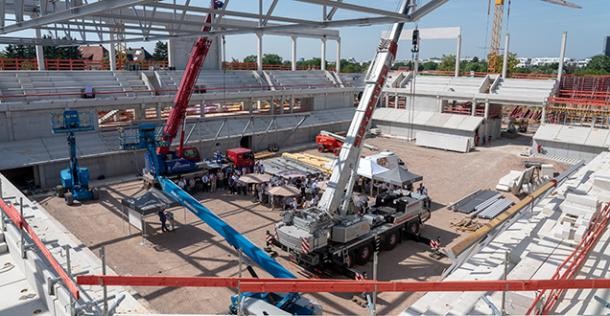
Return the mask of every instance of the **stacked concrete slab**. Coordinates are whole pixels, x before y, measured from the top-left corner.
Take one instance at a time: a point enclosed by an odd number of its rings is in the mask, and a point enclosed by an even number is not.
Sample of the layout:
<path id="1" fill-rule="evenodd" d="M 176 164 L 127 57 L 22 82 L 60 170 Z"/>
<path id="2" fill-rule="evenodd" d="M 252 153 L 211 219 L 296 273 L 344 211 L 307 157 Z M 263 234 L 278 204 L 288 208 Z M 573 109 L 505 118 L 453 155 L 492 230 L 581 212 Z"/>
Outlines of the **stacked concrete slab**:
<path id="1" fill-rule="evenodd" d="M 506 254 L 508 256 L 507 264 L 509 268 L 508 279 L 549 279 L 555 272 L 560 263 L 572 253 L 579 240 L 585 232 L 591 218 L 600 208 L 600 204 L 608 202 L 610 195 L 610 153 L 605 152 L 599 155 L 571 176 L 532 208 L 526 207 L 509 222 L 473 248 L 471 256 L 456 262 L 444 280 L 502 280 Z M 426 294 L 402 314 L 405 315 L 448 315 L 493 314 L 493 309 L 484 301 L 485 296 L 499 311 L 501 304 L 501 292 L 437 292 Z M 596 315 L 604 313 L 604 306 L 592 298 L 596 295 L 605 300 L 610 299 L 610 292 L 603 290 L 579 290 L 569 292 L 554 312 L 561 314 L 577 314 Z M 610 278 L 610 271 L 606 268 L 610 263 L 610 251 L 608 242 L 610 238 L 610 230 L 606 230 L 576 278 Z M 507 314 L 524 314 L 535 296 L 535 292 L 508 292 L 506 298 Z"/>

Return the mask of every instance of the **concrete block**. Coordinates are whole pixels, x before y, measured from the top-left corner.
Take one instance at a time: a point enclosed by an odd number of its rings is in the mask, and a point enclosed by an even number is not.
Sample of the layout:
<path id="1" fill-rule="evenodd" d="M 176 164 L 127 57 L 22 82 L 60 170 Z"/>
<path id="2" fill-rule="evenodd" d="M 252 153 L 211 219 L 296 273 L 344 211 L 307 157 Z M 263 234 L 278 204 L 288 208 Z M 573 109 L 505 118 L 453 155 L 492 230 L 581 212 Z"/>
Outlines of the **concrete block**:
<path id="1" fill-rule="evenodd" d="M 575 231 L 573 240 L 574 239 L 577 242 L 581 242 L 586 232 L 586 227 L 584 226 L 579 226 Z"/>
<path id="2" fill-rule="evenodd" d="M 555 171 L 554 166 L 551 164 L 542 164 L 541 167 L 540 173 L 541 177 L 553 177 L 553 175 Z"/>

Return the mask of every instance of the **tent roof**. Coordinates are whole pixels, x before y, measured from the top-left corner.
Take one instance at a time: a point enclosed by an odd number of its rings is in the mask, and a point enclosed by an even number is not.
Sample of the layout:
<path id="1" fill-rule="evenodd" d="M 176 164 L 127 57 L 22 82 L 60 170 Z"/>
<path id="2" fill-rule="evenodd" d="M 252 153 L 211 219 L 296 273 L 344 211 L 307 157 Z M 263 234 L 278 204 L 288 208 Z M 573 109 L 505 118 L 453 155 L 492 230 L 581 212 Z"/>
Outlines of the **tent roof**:
<path id="1" fill-rule="evenodd" d="M 376 180 L 396 185 L 403 185 L 412 183 L 417 182 L 423 180 L 422 176 L 412 173 L 401 167 L 397 168 L 394 168 L 378 174 L 373 177 Z"/>

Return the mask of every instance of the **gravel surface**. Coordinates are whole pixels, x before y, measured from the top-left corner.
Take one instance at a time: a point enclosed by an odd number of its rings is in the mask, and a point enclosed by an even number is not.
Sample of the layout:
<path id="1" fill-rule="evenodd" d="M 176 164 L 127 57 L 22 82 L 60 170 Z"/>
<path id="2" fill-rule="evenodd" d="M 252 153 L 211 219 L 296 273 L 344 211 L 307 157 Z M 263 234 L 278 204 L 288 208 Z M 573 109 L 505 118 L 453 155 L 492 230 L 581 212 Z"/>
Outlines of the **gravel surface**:
<path id="1" fill-rule="evenodd" d="M 128 275 L 203 276 L 238 276 L 238 260 L 235 250 L 198 218 L 180 208 L 173 209 L 179 227 L 175 232 L 161 233 L 156 215 L 148 217 L 150 236 L 147 240 L 142 239 L 139 231 L 128 226 L 122 218 L 120 199 L 141 192 L 141 183 L 135 180 L 101 187 L 101 199 L 95 203 L 67 207 L 60 198 L 50 197 L 41 200 L 42 205 L 88 247 L 95 251 L 102 246 L 106 247 L 107 261 L 117 273 Z M 405 141 L 385 138 L 376 138 L 366 141 L 380 148 L 394 151 L 406 162 L 410 171 L 422 175 L 434 204 L 432 217 L 423 228 L 423 235 L 432 238 L 440 237 L 442 244 L 446 245 L 463 234 L 450 227 L 450 223 L 463 219 L 464 215 L 447 210 L 447 205 L 476 190 L 495 187 L 498 179 L 513 169 L 518 171 L 524 167 L 519 153 L 524 151 L 524 144 L 511 145 L 498 142 L 494 147 L 481 148 L 468 154 L 462 154 L 418 147 Z M 252 202 L 250 197 L 230 195 L 223 190 L 214 194 L 202 193 L 195 196 L 204 204 L 259 246 L 265 246 L 265 230 L 271 230 L 280 217 L 278 212 Z M 156 310 L 163 313 L 227 313 L 229 302 L 229 296 L 235 291 L 219 288 L 159 288 L 143 287 L 136 289 L 140 297 L 145 300 Z M 447 259 L 437 260 L 430 257 L 427 245 L 411 241 L 405 241 L 391 252 L 381 252 L 379 259 L 379 280 L 437 280 L 449 263 Z M 325 314 L 366 314 L 366 309 L 351 301 L 351 295 L 324 294 L 311 295 L 322 304 Z M 378 313 L 396 315 L 424 293 L 380 293 L 378 300 Z M 284 253 L 280 253 L 279 261 L 302 278 L 309 275 L 288 260 Z M 358 267 L 372 277 L 372 264 Z M 261 269 L 255 268 L 259 275 L 266 276 Z M 366 149 L 363 154 L 370 154 Z"/>

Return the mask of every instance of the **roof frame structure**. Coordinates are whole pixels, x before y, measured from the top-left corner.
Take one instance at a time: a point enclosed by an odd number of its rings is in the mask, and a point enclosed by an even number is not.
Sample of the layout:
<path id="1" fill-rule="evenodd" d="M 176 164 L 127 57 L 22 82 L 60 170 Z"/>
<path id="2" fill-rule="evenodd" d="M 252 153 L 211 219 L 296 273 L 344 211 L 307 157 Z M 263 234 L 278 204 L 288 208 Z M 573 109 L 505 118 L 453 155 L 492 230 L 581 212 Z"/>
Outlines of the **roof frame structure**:
<path id="1" fill-rule="evenodd" d="M 279 0 L 271 0 L 266 9 L 262 10 L 262 0 L 258 0 L 261 9 L 256 12 L 248 12 L 235 5 L 231 7 L 228 0 L 222 9 L 213 9 L 207 6 L 208 1 L 176 0 L 5 0 L 0 2 L 0 43 L 15 43 L 17 38 L 12 33 L 28 30 L 39 29 L 50 34 L 52 39 L 21 38 L 20 43 L 56 43 L 64 46 L 66 41 L 52 41 L 60 37 L 66 37 L 76 44 L 89 44 L 144 41 L 196 36 L 200 34 L 204 15 L 214 11 L 218 16 L 212 23 L 213 30 L 210 35 L 226 35 L 256 33 L 316 38 L 339 39 L 339 33 L 335 28 L 350 26 L 367 26 L 375 24 L 387 24 L 399 21 L 413 22 L 449 0 L 428 0 L 409 16 L 376 7 L 374 2 L 361 5 L 350 3 L 351 0 L 292 0 L 294 1 L 320 7 L 323 13 L 319 19 L 312 19 L 301 15 L 300 10 L 295 10 L 294 14 L 278 13 Z M 336 19 L 337 12 L 348 11 L 362 16 L 345 19 Z"/>

